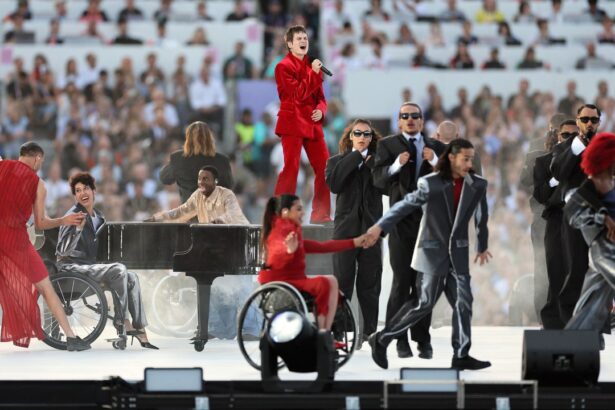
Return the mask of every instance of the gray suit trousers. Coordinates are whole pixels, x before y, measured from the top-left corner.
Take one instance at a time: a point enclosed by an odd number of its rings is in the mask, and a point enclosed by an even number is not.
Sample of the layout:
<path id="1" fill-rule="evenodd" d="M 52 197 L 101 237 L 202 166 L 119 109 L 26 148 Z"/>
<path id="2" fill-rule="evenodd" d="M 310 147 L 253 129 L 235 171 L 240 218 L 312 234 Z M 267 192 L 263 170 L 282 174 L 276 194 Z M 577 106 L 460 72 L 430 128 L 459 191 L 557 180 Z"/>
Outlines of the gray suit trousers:
<path id="1" fill-rule="evenodd" d="M 473 299 L 470 284 L 470 277 L 468 273 L 458 274 L 451 268 L 447 275 L 420 274 L 416 282 L 420 282 L 419 304 L 415 306 L 412 302 L 406 302 L 379 334 L 379 341 L 386 346 L 397 336 L 405 332 L 410 327 L 414 325 L 426 315 L 430 314 L 438 299 L 444 292 L 449 303 L 453 307 L 452 334 L 452 344 L 455 357 L 459 358 L 468 356 L 471 345 L 471 324 Z"/>
<path id="2" fill-rule="evenodd" d="M 139 280 L 137 276 L 134 272 L 129 272 L 123 264 L 119 263 L 114 263 L 110 264 L 94 264 L 90 265 L 68 264 L 60 264 L 60 271 L 78 273 L 88 277 L 98 283 L 102 284 L 112 292 L 114 304 L 114 326 L 122 325 L 127 316 L 127 312 L 131 315 L 133 328 L 142 329 L 147 325 L 143 303 L 141 296 L 141 292 Z"/>

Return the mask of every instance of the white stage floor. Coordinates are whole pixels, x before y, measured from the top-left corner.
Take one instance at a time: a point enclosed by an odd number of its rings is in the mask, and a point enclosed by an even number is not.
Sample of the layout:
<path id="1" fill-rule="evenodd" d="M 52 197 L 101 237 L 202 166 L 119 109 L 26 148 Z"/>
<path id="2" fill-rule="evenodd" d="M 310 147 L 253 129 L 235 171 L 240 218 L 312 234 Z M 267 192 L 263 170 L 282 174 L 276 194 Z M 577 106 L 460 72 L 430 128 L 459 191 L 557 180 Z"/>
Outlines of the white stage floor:
<path id="1" fill-rule="evenodd" d="M 108 326 L 102 337 L 87 352 L 72 352 L 58 351 L 34 339 L 29 349 L 19 348 L 7 343 L 0 344 L 1 380 L 101 380 L 115 375 L 130 381 L 143 380 L 143 370 L 147 367 L 202 367 L 205 380 L 259 380 L 261 375 L 246 363 L 238 349 L 236 341 L 209 340 L 203 352 L 196 352 L 187 340 L 150 335 L 151 342 L 161 348 L 157 351 L 141 348 L 136 342 L 124 351 L 114 350 L 110 344 L 104 340 L 105 336 L 112 337 L 112 327 Z M 462 372 L 461 379 L 489 382 L 494 381 L 520 381 L 523 327 L 474 327 L 473 332 L 473 343 L 471 354 L 479 359 L 492 361 L 492 367 L 484 370 Z M 369 347 L 366 343 L 336 375 L 336 380 L 394 380 L 399 378 L 399 368 L 404 367 L 449 367 L 452 353 L 450 343 L 451 327 L 432 328 L 432 344 L 434 348 L 434 360 L 425 360 L 415 357 L 408 359 L 397 359 L 394 343 L 390 345 L 388 352 L 390 370 L 382 370 L 372 361 Z M 606 335 L 606 350 L 601 353 L 601 366 L 600 381 L 615 381 L 615 335 Z M 285 370 L 279 374 L 285 380 L 314 379 L 314 374 L 292 374 Z"/>

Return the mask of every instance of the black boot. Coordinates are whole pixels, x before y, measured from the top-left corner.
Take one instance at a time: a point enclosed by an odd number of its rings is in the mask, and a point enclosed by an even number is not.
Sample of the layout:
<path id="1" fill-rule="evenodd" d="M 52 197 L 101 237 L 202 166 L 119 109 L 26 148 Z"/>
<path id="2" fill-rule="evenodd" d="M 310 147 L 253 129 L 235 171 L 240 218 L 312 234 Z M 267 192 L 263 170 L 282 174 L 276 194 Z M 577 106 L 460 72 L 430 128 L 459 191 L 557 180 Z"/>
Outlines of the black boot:
<path id="1" fill-rule="evenodd" d="M 383 344 L 378 341 L 378 332 L 374 332 L 368 339 L 368 342 L 371 348 L 372 352 L 372 358 L 376 364 L 380 367 L 384 369 L 388 369 L 388 363 L 386 351 L 387 346 Z"/>
<path id="2" fill-rule="evenodd" d="M 413 353 L 409 344 L 407 337 L 403 337 L 399 339 L 397 339 L 397 341 L 396 346 L 399 359 L 400 358 L 409 358 L 413 356 Z"/>

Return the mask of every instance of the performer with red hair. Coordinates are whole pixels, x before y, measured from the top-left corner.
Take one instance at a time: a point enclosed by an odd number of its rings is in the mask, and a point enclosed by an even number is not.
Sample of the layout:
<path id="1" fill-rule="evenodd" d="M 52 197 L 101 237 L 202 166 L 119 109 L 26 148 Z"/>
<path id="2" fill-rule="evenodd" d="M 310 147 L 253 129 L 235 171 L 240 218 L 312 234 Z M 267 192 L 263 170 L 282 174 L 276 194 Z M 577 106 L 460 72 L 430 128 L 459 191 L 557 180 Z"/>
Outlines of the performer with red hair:
<path id="1" fill-rule="evenodd" d="M 566 219 L 573 227 L 580 229 L 589 247 L 589 266 L 584 281 L 581 296 L 575 307 L 573 316 L 565 329 L 601 330 L 605 328 L 605 324 L 609 317 L 615 289 L 615 133 L 601 133 L 594 137 L 583 154 L 581 167 L 588 177 L 571 196 L 564 209 Z M 605 343 L 601 337 L 602 349 Z"/>
<path id="2" fill-rule="evenodd" d="M 330 223 L 330 192 L 325 182 L 325 167 L 329 154 L 324 138 L 322 126 L 326 114 L 327 106 L 322 87 L 323 79 L 321 71 L 322 64 L 317 58 L 310 62 L 307 56 L 309 45 L 307 33 L 303 26 L 292 26 L 286 32 L 285 39 L 289 52 L 278 64 L 275 69 L 275 76 L 280 102 L 280 107 L 275 132 L 281 139 L 285 164 L 279 175 L 275 190 L 275 195 L 296 193 L 297 178 L 300 164 L 301 149 L 304 148 L 314 172 L 314 197 L 310 222 L 315 223 Z"/>

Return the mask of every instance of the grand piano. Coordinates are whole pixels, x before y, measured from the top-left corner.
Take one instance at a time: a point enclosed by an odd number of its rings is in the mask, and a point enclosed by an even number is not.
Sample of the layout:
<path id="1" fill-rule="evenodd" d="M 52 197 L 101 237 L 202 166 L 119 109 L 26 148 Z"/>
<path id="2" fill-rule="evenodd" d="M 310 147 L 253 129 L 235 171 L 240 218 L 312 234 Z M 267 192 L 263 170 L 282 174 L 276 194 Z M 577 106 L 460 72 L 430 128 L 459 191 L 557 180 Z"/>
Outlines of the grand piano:
<path id="1" fill-rule="evenodd" d="M 129 269 L 171 269 L 178 272 L 184 272 L 195 279 L 197 284 L 197 308 L 198 318 L 196 336 L 191 340 L 196 351 L 202 351 L 208 339 L 208 328 L 210 293 L 213 280 L 219 276 L 239 274 L 244 275 L 257 274 L 261 265 L 259 247 L 260 225 L 228 225 L 165 223 L 111 222 L 105 224 L 97 234 L 98 248 L 97 263 L 121 262 Z M 306 274 L 333 274 L 331 254 L 311 254 L 306 259 Z M 45 231 L 45 243 L 39 251 L 46 261 L 55 260 L 55 246 L 57 242 L 57 230 Z M 317 226 L 304 226 L 303 231 L 305 239 L 326 240 L 331 238 L 332 228 Z"/>

